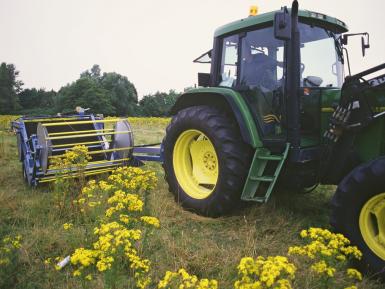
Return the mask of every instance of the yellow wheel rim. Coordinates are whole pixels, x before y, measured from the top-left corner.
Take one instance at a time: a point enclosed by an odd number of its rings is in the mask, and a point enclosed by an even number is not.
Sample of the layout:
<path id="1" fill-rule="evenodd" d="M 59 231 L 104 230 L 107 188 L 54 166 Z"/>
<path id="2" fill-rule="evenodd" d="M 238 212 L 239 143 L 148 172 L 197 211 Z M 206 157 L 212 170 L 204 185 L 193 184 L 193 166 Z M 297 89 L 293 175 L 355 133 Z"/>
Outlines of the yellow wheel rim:
<path id="1" fill-rule="evenodd" d="M 173 164 L 175 175 L 180 186 L 186 194 L 195 199 L 203 199 L 211 195 L 215 188 L 218 178 L 218 158 L 214 146 L 207 136 L 198 130 L 192 129 L 183 132 L 178 138 L 175 144 L 173 152 Z"/>
<path id="2" fill-rule="evenodd" d="M 375 196 L 368 200 L 362 209 L 360 215 L 359 221 L 359 225 L 363 238 L 365 242 L 372 251 L 383 260 L 385 260 L 385 192 Z"/>

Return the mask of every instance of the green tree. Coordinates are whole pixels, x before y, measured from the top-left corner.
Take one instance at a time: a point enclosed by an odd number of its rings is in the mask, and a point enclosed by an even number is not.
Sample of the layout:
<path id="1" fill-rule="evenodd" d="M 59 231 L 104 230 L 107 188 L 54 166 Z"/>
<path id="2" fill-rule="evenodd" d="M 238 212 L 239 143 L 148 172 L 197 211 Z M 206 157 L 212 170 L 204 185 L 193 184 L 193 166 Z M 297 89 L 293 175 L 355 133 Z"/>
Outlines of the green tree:
<path id="1" fill-rule="evenodd" d="M 18 94 L 22 88 L 23 82 L 17 79 L 19 73 L 16 68 L 13 64 L 6 64 L 4 61 L 0 66 L 0 114 L 8 114 L 13 113 L 19 109 L 20 109 L 19 99 L 18 98 Z"/>
<path id="2" fill-rule="evenodd" d="M 99 65 L 95 64 L 92 68 L 81 73 L 80 78 L 75 82 L 66 86 L 61 88 L 58 94 L 57 101 L 57 112 L 71 112 L 77 105 L 86 108 L 90 107 L 94 113 L 101 113 L 109 115 L 135 115 L 137 107 L 138 99 L 136 88 L 126 77 L 114 72 L 101 74 L 101 70 Z"/>
<path id="3" fill-rule="evenodd" d="M 168 116 L 171 108 L 175 103 L 180 94 L 174 91 L 175 90 L 171 90 L 167 93 L 161 92 L 157 92 L 152 95 L 147 95 L 142 98 L 139 102 L 140 111 L 143 116 L 150 116 L 159 117 Z"/>
<path id="4" fill-rule="evenodd" d="M 115 109 L 117 115 L 134 115 L 137 107 L 138 99 L 137 92 L 135 87 L 126 77 L 116 73 L 112 72 L 113 73 L 104 73 L 100 80 L 101 86 L 110 92 L 111 102 Z"/>
<path id="5" fill-rule="evenodd" d="M 61 88 L 58 93 L 57 101 L 56 103 L 58 111 L 65 113 L 74 112 L 74 109 L 78 106 L 85 108 L 91 108 L 91 111 L 95 113 L 102 113 L 108 115 L 115 115 L 116 111 L 111 102 L 111 96 L 110 92 L 102 87 L 99 82 L 91 77 L 82 77 L 73 83 Z"/>
<path id="6" fill-rule="evenodd" d="M 94 64 L 92 68 L 81 73 L 80 78 L 88 77 L 92 78 L 96 80 L 100 80 L 101 74 L 101 69 L 99 65 L 98 64 Z"/>
<path id="7" fill-rule="evenodd" d="M 22 112 L 26 112 L 34 114 L 35 113 L 53 113 L 54 99 L 56 95 L 56 92 L 52 90 L 47 92 L 45 89 L 41 89 L 37 90 L 35 87 L 31 89 L 25 89 L 19 93 L 20 104 L 22 108 Z"/>

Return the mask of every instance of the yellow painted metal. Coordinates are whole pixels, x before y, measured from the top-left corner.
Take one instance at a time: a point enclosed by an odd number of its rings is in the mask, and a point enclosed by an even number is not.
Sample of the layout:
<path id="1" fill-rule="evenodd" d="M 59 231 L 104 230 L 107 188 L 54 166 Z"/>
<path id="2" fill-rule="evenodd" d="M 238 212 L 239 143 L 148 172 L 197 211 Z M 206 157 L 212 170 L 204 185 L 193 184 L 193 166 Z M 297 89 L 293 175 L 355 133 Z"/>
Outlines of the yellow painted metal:
<path id="1" fill-rule="evenodd" d="M 210 196 L 215 189 L 219 173 L 219 164 L 217 155 L 214 146 L 208 137 L 199 130 L 192 129 L 184 131 L 178 138 L 173 149 L 173 164 L 175 175 L 179 184 L 186 194 L 195 199 L 204 199 Z"/>
<path id="2" fill-rule="evenodd" d="M 373 197 L 367 201 L 360 212 L 359 223 L 360 230 L 363 238 L 368 247 L 380 258 L 385 261 L 385 193 L 381 193 Z"/>
<path id="3" fill-rule="evenodd" d="M 48 136 L 63 135 L 73 135 L 85 133 L 98 132 L 103 132 L 114 131 L 114 129 L 110 128 L 112 129 L 106 129 L 92 130 L 88 130 L 68 131 L 64 132 L 48 133 Z"/>
<path id="4" fill-rule="evenodd" d="M 91 151 L 88 152 L 89 155 L 103 153 L 108 152 L 121 151 L 131 149 L 134 147 L 124 147 L 122 148 L 117 148 L 101 150 Z M 58 158 L 64 156 L 62 155 L 57 155 L 53 156 L 48 156 L 48 158 Z"/>
<path id="5" fill-rule="evenodd" d="M 106 167 L 109 166 L 117 165 L 122 162 L 129 160 L 131 159 L 129 158 L 120 158 L 122 159 L 110 160 L 105 160 L 90 162 L 88 162 L 87 167 L 84 169 L 88 170 L 95 169 L 96 167 L 92 165 L 108 164 L 106 166 Z M 50 170 L 52 171 L 47 171 L 46 175 L 53 174 L 55 173 L 55 170 Z M 97 168 L 100 168 L 105 167 L 103 166 L 97 166 Z"/>
<path id="6" fill-rule="evenodd" d="M 385 107 L 375 107 L 374 110 L 374 112 L 378 112 L 377 113 L 385 111 Z"/>
<path id="7" fill-rule="evenodd" d="M 100 164 L 112 162 L 120 162 L 130 160 L 130 158 L 120 158 L 122 159 L 111 160 L 107 160 L 97 161 L 87 163 L 90 165 L 99 164 Z"/>
<path id="8" fill-rule="evenodd" d="M 88 134 L 70 135 L 61 136 L 51 137 L 47 137 L 46 140 L 52 140 L 65 139 L 80 138 L 94 136 L 114 135 L 119 134 L 124 134 L 131 133 L 131 131 L 112 131 L 114 132 L 104 133 L 92 133 Z"/>
<path id="9" fill-rule="evenodd" d="M 109 168 L 107 169 L 95 170 L 87 172 L 84 173 L 85 176 L 89 176 L 113 171 L 117 168 Z M 38 182 L 41 183 L 55 181 L 56 177 L 55 176 L 51 176 L 49 177 L 45 177 L 38 179 Z M 78 173 L 74 173 L 74 174 L 63 176 L 61 177 L 65 179 L 71 178 L 75 178 L 79 177 L 79 175 Z"/>
<path id="10" fill-rule="evenodd" d="M 321 107 L 321 112 L 326 112 L 331 113 L 335 111 L 335 109 L 331 107 L 323 107 L 322 109 Z M 374 110 L 373 111 L 378 113 L 381 112 L 385 111 L 385 107 L 376 107 L 372 109 Z"/>
<path id="11" fill-rule="evenodd" d="M 326 112 L 331 113 L 335 111 L 335 109 L 331 107 L 323 107 L 322 109 L 321 107 L 321 112 Z"/>
<path id="12" fill-rule="evenodd" d="M 52 148 L 57 148 L 70 147 L 78 145 L 82 145 L 95 144 L 100 144 L 106 142 L 110 142 L 113 140 L 102 140 L 98 141 L 84 142 L 75 143 L 65 144 L 53 145 L 49 146 Z"/>
<path id="13" fill-rule="evenodd" d="M 77 121 L 66 121 L 54 123 L 42 123 L 42 125 L 47 127 L 52 126 L 63 126 L 70 125 L 83 124 L 102 123 L 108 123 L 115 122 L 123 120 L 129 120 L 126 118 L 116 118 L 114 119 L 96 120 L 89 120 L 83 121 L 85 120 Z"/>

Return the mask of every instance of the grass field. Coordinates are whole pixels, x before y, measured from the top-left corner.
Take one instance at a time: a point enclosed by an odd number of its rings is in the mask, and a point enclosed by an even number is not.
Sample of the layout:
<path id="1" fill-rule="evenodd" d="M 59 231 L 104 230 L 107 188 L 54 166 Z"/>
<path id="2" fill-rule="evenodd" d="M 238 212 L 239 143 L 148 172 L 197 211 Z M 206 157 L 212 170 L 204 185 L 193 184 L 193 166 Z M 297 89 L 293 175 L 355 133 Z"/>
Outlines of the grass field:
<path id="1" fill-rule="evenodd" d="M 288 246 L 300 243 L 299 231 L 311 227 L 319 227 L 328 228 L 329 200 L 334 191 L 334 187 L 319 186 L 312 194 L 288 194 L 284 192 L 275 193 L 267 205 L 254 205 L 241 211 L 235 212 L 232 216 L 215 219 L 204 218 L 183 210 L 174 201 L 163 178 L 163 172 L 160 164 L 148 164 L 146 168 L 155 171 L 159 179 L 157 188 L 150 193 L 146 208 L 150 215 L 158 217 L 161 223 L 160 229 L 156 230 L 141 249 L 144 256 L 150 259 L 152 263 L 151 276 L 153 280 L 160 280 L 168 269 L 173 271 L 183 268 L 201 278 L 212 278 L 218 280 L 220 288 L 232 288 L 237 274 L 237 265 L 243 256 L 273 256 L 286 254 Z M 0 285 L 4 288 L 42 289 L 49 288 L 61 289 L 68 288 L 107 288 L 100 277 L 87 283 L 81 282 L 68 271 L 55 271 L 45 265 L 43 261 L 50 257 L 71 255 L 75 248 L 89 243 L 89 233 L 95 225 L 93 222 L 83 223 L 79 220 L 72 220 L 70 214 L 59 214 L 52 197 L 50 186 L 43 186 L 33 189 L 25 185 L 22 178 L 21 165 L 17 159 L 16 140 L 13 134 L 0 131 L 0 238 L 8 234 L 19 234 L 23 237 L 18 256 L 6 269 L 0 266 Z M 160 142 L 163 136 L 165 124 L 137 122 L 134 126 L 136 144 Z M 326 288 L 315 282 L 315 277 L 306 270 L 297 272 L 293 288 Z M 385 286 L 365 277 L 358 285 L 359 288 L 379 289 Z M 117 288 L 134 288 L 127 275 L 118 275 Z M 69 232 L 62 229 L 65 222 L 74 222 L 74 229 Z M 150 288 L 157 287 L 155 282 Z"/>

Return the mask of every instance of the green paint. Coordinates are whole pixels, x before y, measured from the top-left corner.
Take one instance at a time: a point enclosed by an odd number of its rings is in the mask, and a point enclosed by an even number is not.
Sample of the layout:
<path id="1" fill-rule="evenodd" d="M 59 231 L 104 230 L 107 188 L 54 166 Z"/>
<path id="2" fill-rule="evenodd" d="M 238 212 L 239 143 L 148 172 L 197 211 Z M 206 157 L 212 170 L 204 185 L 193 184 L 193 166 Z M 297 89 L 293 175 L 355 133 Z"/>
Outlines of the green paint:
<path id="1" fill-rule="evenodd" d="M 258 25 L 265 24 L 273 22 L 275 13 L 280 11 L 275 11 L 249 17 L 225 25 L 218 28 L 215 32 L 215 37 L 221 36 L 236 31 L 249 28 Z M 348 29 L 345 23 L 333 17 L 313 12 L 305 10 L 300 10 L 299 13 L 300 20 L 303 19 L 310 20 L 316 24 L 320 24 L 332 30 L 335 30 L 340 33 L 347 32 Z M 322 15 L 322 19 L 314 17 L 314 13 L 316 13 L 319 15 Z"/>
<path id="2" fill-rule="evenodd" d="M 357 136 L 355 144 L 355 148 L 362 162 L 366 162 L 370 160 L 374 159 L 385 153 L 385 138 L 384 140 L 385 132 L 385 118 L 380 119 L 376 120 L 367 127 L 360 132 Z"/>
<path id="3" fill-rule="evenodd" d="M 339 102 L 341 94 L 341 89 L 324 89 L 323 91 L 322 89 L 321 100 L 321 106 L 320 111 L 321 109 L 320 132 L 320 137 L 322 137 L 324 133 L 329 127 L 329 121 L 334 111 L 334 108 Z"/>
<path id="4" fill-rule="evenodd" d="M 274 188 L 281 171 L 284 163 L 288 155 L 290 144 L 287 142 L 285 150 L 282 155 L 272 155 L 268 149 L 264 148 L 257 148 L 255 152 L 245 185 L 242 192 L 241 199 L 245 201 L 253 201 L 257 202 L 266 203 L 269 199 L 272 192 Z M 268 162 L 276 162 L 276 166 L 274 174 L 272 176 L 264 175 L 265 170 L 267 166 Z M 265 195 L 256 195 L 261 182 L 265 182 L 269 183 L 265 191 Z"/>
<path id="5" fill-rule="evenodd" d="M 262 147 L 263 145 L 258 133 L 253 117 L 246 103 L 241 94 L 231 89 L 222 87 L 212 87 L 208 88 L 200 88 L 192 89 L 185 93 L 184 95 L 210 94 L 214 94 L 222 96 L 232 105 L 237 107 L 240 113 L 246 130 L 250 138 L 251 142 L 250 144 L 253 148 Z"/>

